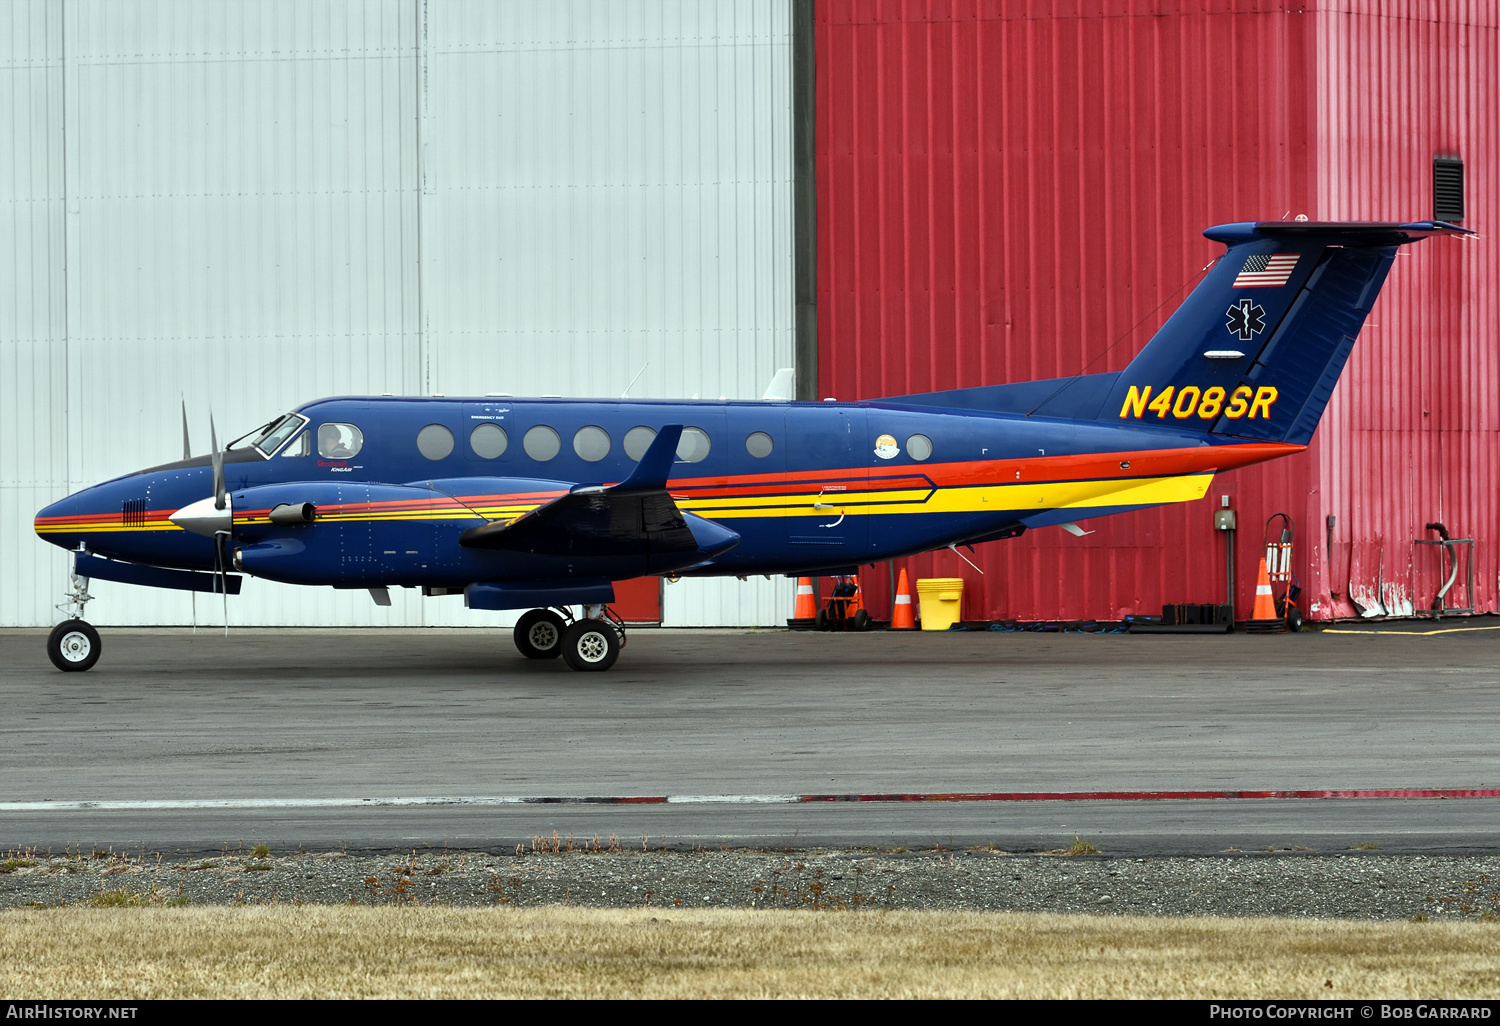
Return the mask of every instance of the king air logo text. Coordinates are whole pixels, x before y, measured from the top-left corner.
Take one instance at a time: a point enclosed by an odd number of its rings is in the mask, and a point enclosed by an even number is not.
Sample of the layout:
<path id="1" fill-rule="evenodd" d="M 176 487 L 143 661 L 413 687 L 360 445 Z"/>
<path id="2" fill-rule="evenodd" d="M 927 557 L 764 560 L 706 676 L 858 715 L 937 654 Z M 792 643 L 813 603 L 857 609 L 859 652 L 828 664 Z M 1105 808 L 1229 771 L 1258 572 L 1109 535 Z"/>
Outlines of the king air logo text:
<path id="1" fill-rule="evenodd" d="M 1141 419 L 1148 413 L 1155 413 L 1159 419 L 1174 418 L 1182 421 L 1195 416 L 1203 420 L 1211 420 L 1222 414 L 1229 419 L 1269 419 L 1272 407 L 1278 398 L 1278 390 L 1271 386 L 1262 386 L 1256 389 L 1243 385 L 1236 387 L 1232 393 L 1217 385 L 1203 390 L 1195 386 L 1167 387 L 1153 396 L 1153 386 L 1139 387 L 1131 384 L 1119 415 L 1123 418 Z"/>

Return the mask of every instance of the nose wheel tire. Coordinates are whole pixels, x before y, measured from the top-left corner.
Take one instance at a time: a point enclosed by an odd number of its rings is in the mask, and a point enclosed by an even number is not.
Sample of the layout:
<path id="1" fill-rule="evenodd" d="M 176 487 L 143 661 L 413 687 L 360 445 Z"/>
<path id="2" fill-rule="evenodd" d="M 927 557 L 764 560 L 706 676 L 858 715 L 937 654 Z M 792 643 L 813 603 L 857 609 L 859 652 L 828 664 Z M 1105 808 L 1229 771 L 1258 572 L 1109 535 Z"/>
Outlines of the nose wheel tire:
<path id="1" fill-rule="evenodd" d="M 620 646 L 619 637 L 613 625 L 601 619 L 581 619 L 572 624 L 563 636 L 562 653 L 564 659 L 572 669 L 579 671 L 601 671 L 609 669 L 618 658 Z"/>
<path id="2" fill-rule="evenodd" d="M 563 640 L 566 628 L 563 618 L 557 613 L 548 609 L 534 609 L 523 615 L 518 621 L 514 630 L 514 640 L 519 651 L 529 659 L 544 659 L 555 658 L 563 653 Z"/>
<path id="3" fill-rule="evenodd" d="M 88 623 L 78 618 L 62 622 L 54 627 L 48 638 L 47 649 L 50 660 L 58 669 L 67 672 L 79 672 L 88 670 L 97 662 L 102 651 L 100 638 L 96 630 Z"/>

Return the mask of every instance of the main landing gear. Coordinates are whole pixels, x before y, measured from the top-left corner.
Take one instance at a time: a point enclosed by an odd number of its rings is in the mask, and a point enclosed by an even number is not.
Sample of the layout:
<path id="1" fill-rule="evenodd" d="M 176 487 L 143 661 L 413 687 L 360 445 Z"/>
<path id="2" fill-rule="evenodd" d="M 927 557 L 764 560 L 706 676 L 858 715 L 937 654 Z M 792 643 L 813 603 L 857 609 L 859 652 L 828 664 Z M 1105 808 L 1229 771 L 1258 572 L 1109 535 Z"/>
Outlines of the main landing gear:
<path id="1" fill-rule="evenodd" d="M 47 650 L 51 662 L 60 670 L 67 672 L 84 672 L 95 665 L 102 652 L 101 640 L 94 627 L 82 619 L 87 602 L 92 598 L 88 591 L 89 579 L 70 573 L 70 589 L 63 602 L 56 607 L 69 617 L 55 626 L 48 637 Z"/>
<path id="2" fill-rule="evenodd" d="M 602 605 L 585 605 L 583 618 L 575 620 L 568 609 L 535 609 L 523 614 L 514 628 L 514 640 L 519 651 L 529 659 L 547 659 L 561 656 L 572 669 L 579 671 L 601 671 L 609 669 L 616 661 L 627 640 L 623 624 L 615 614 Z"/>

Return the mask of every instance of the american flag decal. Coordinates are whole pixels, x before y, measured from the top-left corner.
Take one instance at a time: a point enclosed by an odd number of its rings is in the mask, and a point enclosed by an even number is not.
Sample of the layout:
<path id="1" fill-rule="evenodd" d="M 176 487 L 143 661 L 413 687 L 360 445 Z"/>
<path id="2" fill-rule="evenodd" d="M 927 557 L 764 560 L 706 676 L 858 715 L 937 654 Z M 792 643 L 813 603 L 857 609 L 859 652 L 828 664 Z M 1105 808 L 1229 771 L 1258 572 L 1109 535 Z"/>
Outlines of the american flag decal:
<path id="1" fill-rule="evenodd" d="M 1243 266 L 1233 283 L 1234 288 L 1259 287 L 1280 287 L 1287 283 L 1301 255 L 1294 253 L 1280 253 L 1271 255 L 1254 255 L 1247 257 Z"/>

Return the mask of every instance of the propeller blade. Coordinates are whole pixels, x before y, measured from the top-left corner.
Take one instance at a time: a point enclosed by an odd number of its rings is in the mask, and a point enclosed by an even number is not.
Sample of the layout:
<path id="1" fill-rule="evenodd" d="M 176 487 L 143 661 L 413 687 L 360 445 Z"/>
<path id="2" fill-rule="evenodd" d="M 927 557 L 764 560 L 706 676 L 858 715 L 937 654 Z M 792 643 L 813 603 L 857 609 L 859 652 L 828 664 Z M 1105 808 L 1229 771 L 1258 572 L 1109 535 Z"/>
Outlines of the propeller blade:
<path id="1" fill-rule="evenodd" d="M 182 423 L 183 445 L 183 459 L 187 460 L 191 458 L 191 454 L 188 419 L 184 398 L 182 401 Z"/>
<path id="2" fill-rule="evenodd" d="M 225 483 L 223 467 L 223 454 L 218 447 L 213 417 L 210 413 L 211 445 L 211 460 L 213 472 L 214 503 L 217 510 L 223 510 L 225 506 Z"/>

